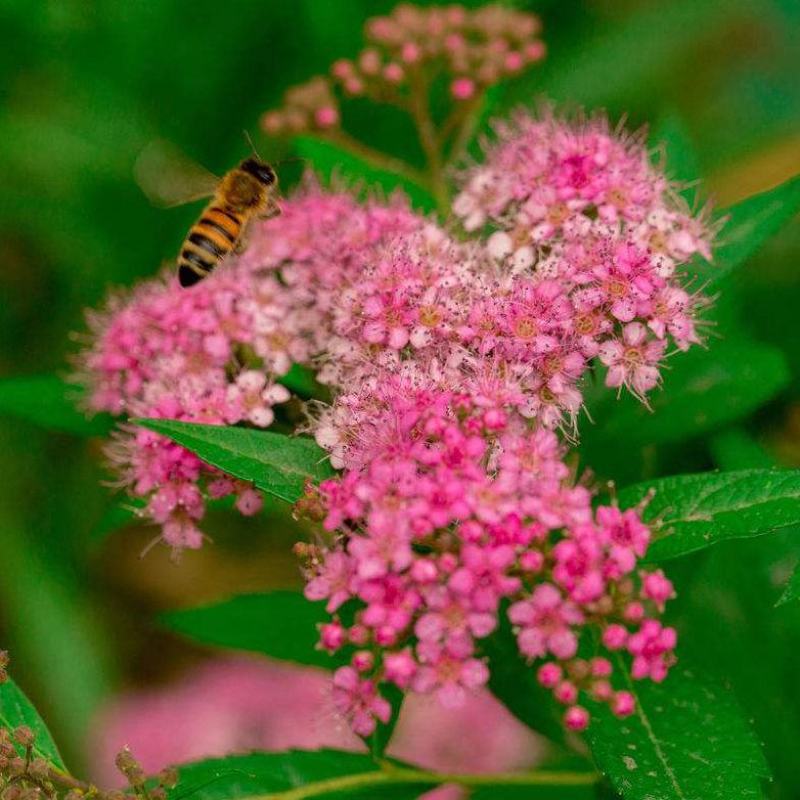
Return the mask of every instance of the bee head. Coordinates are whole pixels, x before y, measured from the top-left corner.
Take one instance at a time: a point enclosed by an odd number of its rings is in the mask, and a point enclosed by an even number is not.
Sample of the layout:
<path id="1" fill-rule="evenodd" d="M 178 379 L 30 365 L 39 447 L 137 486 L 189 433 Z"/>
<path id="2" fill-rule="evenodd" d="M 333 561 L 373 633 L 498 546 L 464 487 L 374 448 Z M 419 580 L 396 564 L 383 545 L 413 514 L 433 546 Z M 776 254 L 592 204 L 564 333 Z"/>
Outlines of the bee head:
<path id="1" fill-rule="evenodd" d="M 270 165 L 255 158 L 249 158 L 241 162 L 239 169 L 255 177 L 258 181 L 267 186 L 271 186 L 277 182 L 277 177 L 274 170 Z"/>

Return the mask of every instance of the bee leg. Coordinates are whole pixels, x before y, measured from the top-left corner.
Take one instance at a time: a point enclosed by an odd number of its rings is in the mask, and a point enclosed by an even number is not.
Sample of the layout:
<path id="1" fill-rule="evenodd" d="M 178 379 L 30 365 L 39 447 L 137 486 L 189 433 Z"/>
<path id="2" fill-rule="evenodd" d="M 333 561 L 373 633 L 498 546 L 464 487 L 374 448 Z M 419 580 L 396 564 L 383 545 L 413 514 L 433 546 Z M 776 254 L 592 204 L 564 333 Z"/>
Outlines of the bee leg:
<path id="1" fill-rule="evenodd" d="M 249 240 L 252 227 L 252 220 L 249 220 L 244 226 L 240 232 L 239 236 L 233 250 L 234 255 L 240 255 L 247 247 Z"/>
<path id="2" fill-rule="evenodd" d="M 282 211 L 279 205 L 275 200 L 271 200 L 268 205 L 264 212 L 260 217 L 262 219 L 270 219 L 280 215 Z"/>
<path id="3" fill-rule="evenodd" d="M 233 249 L 234 254 L 238 255 L 246 249 L 252 227 L 253 217 L 245 225 L 240 234 L 237 242 Z M 281 214 L 281 209 L 277 202 L 271 201 L 263 213 L 259 215 L 256 219 L 263 220 L 270 219 Z"/>

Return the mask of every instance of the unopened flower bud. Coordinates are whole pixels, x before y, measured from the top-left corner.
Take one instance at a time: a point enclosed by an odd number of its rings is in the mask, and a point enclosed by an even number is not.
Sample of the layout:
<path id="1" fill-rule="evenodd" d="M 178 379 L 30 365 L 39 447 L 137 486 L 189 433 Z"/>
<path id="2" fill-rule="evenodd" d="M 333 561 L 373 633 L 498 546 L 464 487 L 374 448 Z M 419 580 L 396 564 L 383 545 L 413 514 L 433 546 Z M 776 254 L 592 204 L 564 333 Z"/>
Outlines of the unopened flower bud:
<path id="1" fill-rule="evenodd" d="M 129 748 L 125 746 L 117 755 L 115 759 L 115 764 L 117 768 L 127 779 L 131 786 L 136 787 L 143 785 L 146 779 L 145 774 L 140 764 L 133 756 Z"/>
<path id="2" fill-rule="evenodd" d="M 23 790 L 22 786 L 18 784 L 12 784 L 3 789 L 2 796 L 3 800 L 19 800 Z"/>
<path id="3" fill-rule="evenodd" d="M 14 729 L 13 734 L 14 740 L 20 745 L 27 748 L 33 746 L 35 739 L 35 735 L 31 728 L 25 725 L 21 725 Z"/>
<path id="4" fill-rule="evenodd" d="M 157 776 L 157 780 L 159 784 L 167 788 L 173 788 L 178 784 L 179 778 L 178 770 L 175 767 L 171 766 L 160 771 Z"/>
<path id="5" fill-rule="evenodd" d="M 44 758 L 33 758 L 29 764 L 28 769 L 28 774 L 32 777 L 40 781 L 48 780 L 49 774 L 49 764 Z"/>
<path id="6" fill-rule="evenodd" d="M 9 759 L 8 768 L 9 773 L 13 776 L 19 776 L 25 773 L 27 763 L 25 759 L 18 755 Z"/>

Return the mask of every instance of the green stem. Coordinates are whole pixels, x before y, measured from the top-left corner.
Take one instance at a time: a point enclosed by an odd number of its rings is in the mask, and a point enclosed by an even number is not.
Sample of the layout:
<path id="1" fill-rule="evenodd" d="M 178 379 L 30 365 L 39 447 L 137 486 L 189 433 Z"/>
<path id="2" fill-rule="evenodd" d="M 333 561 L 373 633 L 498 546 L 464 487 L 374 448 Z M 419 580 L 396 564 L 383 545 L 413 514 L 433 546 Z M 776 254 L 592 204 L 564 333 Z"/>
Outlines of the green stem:
<path id="1" fill-rule="evenodd" d="M 428 188 L 429 181 L 423 172 L 414 168 L 402 160 L 389 155 L 379 150 L 372 148 L 343 130 L 339 129 L 320 133 L 320 137 L 356 155 L 377 169 L 393 172 L 416 184 Z"/>
<path id="2" fill-rule="evenodd" d="M 575 772 L 536 771 L 515 773 L 477 774 L 448 774 L 385 766 L 381 771 L 342 776 L 324 780 L 285 791 L 252 797 L 247 800 L 301 800 L 350 790 L 411 784 L 428 785 L 457 784 L 464 787 L 473 788 L 484 786 L 533 786 L 569 787 L 594 785 L 600 778 L 597 773 Z"/>
<path id="3" fill-rule="evenodd" d="M 477 94 L 472 98 L 464 103 L 464 110 L 460 126 L 455 136 L 447 158 L 448 165 L 458 161 L 466 154 L 466 150 L 475 133 L 481 114 L 481 109 L 486 95 L 485 91 Z"/>
<path id="4" fill-rule="evenodd" d="M 416 125 L 419 140 L 426 157 L 429 176 L 429 185 L 440 212 L 444 218 L 450 213 L 450 203 L 448 187 L 446 182 L 439 137 L 430 115 L 428 104 L 428 85 L 423 75 L 417 68 L 408 74 L 411 85 L 410 111 Z"/>

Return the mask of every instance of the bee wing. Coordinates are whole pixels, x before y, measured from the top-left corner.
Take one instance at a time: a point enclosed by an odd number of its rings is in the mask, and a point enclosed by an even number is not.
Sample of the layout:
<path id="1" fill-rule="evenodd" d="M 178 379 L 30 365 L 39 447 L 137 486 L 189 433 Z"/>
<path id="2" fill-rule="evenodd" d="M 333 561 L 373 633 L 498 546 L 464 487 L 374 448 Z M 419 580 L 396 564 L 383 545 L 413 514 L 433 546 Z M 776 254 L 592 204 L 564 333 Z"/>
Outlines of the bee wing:
<path id="1" fill-rule="evenodd" d="M 137 183 L 149 200 L 155 205 L 162 207 L 170 207 L 179 205 L 212 195 L 215 191 L 220 179 L 193 160 L 172 143 L 162 139 L 157 139 L 150 142 L 140 153 L 134 165 L 134 176 Z"/>

